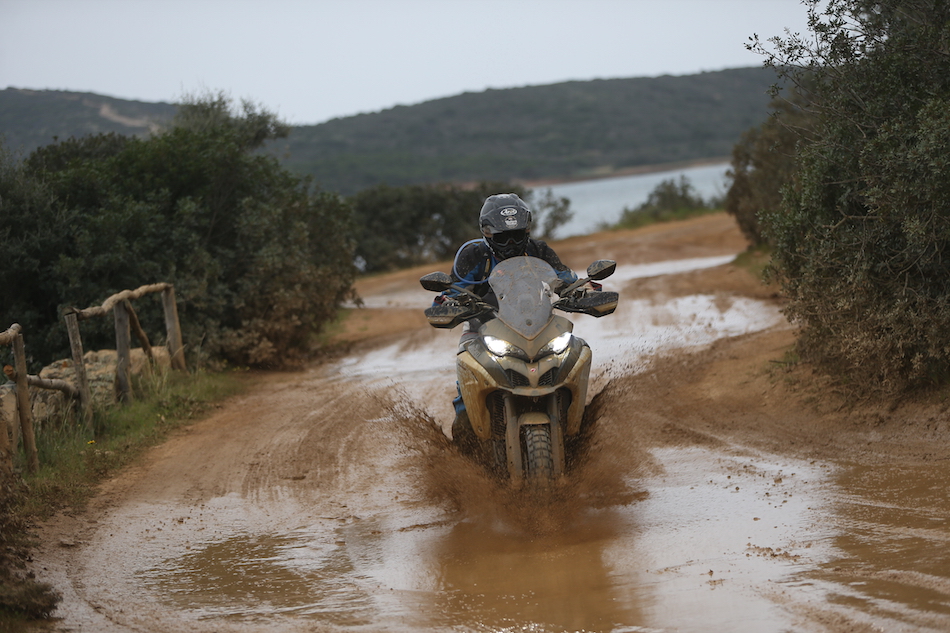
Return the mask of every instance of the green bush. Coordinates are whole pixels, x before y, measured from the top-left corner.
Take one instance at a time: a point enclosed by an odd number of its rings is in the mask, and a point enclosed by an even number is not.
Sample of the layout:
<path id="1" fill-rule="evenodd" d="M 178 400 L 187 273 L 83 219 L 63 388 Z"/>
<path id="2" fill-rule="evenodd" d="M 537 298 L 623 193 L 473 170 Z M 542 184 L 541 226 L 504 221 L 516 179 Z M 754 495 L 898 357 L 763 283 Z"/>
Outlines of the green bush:
<path id="1" fill-rule="evenodd" d="M 771 105 L 773 112 L 771 117 L 761 125 L 744 132 L 732 150 L 731 167 L 727 174 L 731 183 L 724 200 L 724 209 L 733 216 L 752 247 L 766 245 L 766 239 L 762 231 L 760 218 L 763 213 L 773 212 L 781 208 L 784 188 L 796 186 L 797 155 L 800 147 L 811 140 L 810 130 L 812 121 L 801 92 L 795 90 L 791 99 L 783 97 L 774 99 Z"/>
<path id="2" fill-rule="evenodd" d="M 295 362 L 305 354 L 311 338 L 334 316 L 337 306 L 349 295 L 355 274 L 349 205 L 338 196 L 317 190 L 279 166 L 277 160 L 258 151 L 266 140 L 285 134 L 287 129 L 269 114 L 247 103 L 235 114 L 229 100 L 219 95 L 189 101 L 181 106 L 173 127 L 146 140 L 108 135 L 72 139 L 36 150 L 20 165 L 7 156 L 0 160 L 0 190 L 5 220 L 0 235 L 0 247 L 14 256 L 5 269 L 14 282 L 0 287 L 0 322 L 24 324 L 31 355 L 40 364 L 68 354 L 68 343 L 59 318 L 63 307 L 97 305 L 116 292 L 163 280 L 175 284 L 185 344 L 192 356 L 244 365 L 271 366 Z M 95 319 L 81 324 L 86 348 L 114 346 L 110 319 Z M 165 331 L 158 301 L 145 299 L 135 304 L 148 333 Z"/>
<path id="3" fill-rule="evenodd" d="M 815 139 L 801 150 L 798 187 L 787 189 L 783 208 L 762 216 L 767 238 L 774 244 L 773 269 L 790 300 L 786 314 L 803 328 L 799 343 L 802 359 L 821 363 L 860 389 L 896 392 L 947 378 L 950 361 L 950 215 L 950 58 L 950 4 L 942 0 L 831 0 L 823 13 L 809 0 L 811 38 L 776 38 L 769 60 L 794 82 L 811 81 L 810 107 L 815 114 Z"/>
<path id="4" fill-rule="evenodd" d="M 649 195 L 647 200 L 634 208 L 624 207 L 619 222 L 612 228 L 636 228 L 657 222 L 683 219 L 711 212 L 721 208 L 720 202 L 716 200 L 706 201 L 699 195 L 687 177 L 681 175 L 679 180 L 667 179 L 660 182 Z"/>

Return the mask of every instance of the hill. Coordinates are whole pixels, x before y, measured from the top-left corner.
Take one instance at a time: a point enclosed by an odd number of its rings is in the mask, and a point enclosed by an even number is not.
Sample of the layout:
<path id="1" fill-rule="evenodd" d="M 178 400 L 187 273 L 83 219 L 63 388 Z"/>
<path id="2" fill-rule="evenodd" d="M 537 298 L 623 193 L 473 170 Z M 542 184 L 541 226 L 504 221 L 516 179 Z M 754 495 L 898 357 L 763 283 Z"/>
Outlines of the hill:
<path id="1" fill-rule="evenodd" d="M 471 93 L 334 120 L 319 125 L 297 127 L 279 146 L 289 168 L 301 174 L 312 174 L 321 186 L 350 193 L 381 182 L 392 185 L 428 182 L 434 180 L 464 182 L 486 179 L 532 180 L 555 177 L 581 177 L 639 166 L 728 156 L 742 132 L 766 119 L 768 111 L 767 89 L 776 79 L 772 69 L 744 68 L 686 76 L 582 81 Z"/>
<path id="2" fill-rule="evenodd" d="M 692 75 L 581 81 L 470 93 L 292 128 L 290 136 L 269 146 L 295 173 L 312 176 L 324 189 L 349 194 L 379 183 L 399 185 L 445 181 L 523 180 L 588 177 L 646 165 L 727 157 L 742 131 L 761 123 L 768 113 L 767 88 L 776 80 L 774 71 L 763 68 L 742 68 Z M 10 89 L 0 91 L 0 131 L 9 146 L 27 151 L 58 138 L 101 132 L 144 134 L 173 117 L 175 105 L 126 101 L 93 94 Z"/>
<path id="3" fill-rule="evenodd" d="M 125 135 L 143 135 L 156 130 L 174 116 L 177 106 L 167 103 L 154 103 L 124 100 L 96 94 L 49 90 L 34 90 L 7 88 L 0 91 L 0 133 L 7 147 L 16 151 L 30 152 L 38 147 L 75 136 L 112 132 Z"/>

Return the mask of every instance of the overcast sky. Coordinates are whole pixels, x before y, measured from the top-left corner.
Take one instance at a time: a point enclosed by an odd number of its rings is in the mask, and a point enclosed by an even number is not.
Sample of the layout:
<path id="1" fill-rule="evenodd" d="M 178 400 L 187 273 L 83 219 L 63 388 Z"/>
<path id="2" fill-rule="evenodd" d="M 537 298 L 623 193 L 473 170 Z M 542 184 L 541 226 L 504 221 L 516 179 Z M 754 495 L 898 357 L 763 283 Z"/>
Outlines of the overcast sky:
<path id="1" fill-rule="evenodd" d="M 806 11 L 800 0 L 0 0 L 0 88 L 10 87 L 91 92 L 127 99 L 174 102 L 186 94 L 222 89 L 236 99 L 247 98 L 277 113 L 289 123 L 304 124 L 484 89 L 547 84 L 570 80 L 691 74 L 699 72 L 760 65 L 763 60 L 743 47 L 754 33 L 765 39 L 785 31 L 805 33 Z"/>

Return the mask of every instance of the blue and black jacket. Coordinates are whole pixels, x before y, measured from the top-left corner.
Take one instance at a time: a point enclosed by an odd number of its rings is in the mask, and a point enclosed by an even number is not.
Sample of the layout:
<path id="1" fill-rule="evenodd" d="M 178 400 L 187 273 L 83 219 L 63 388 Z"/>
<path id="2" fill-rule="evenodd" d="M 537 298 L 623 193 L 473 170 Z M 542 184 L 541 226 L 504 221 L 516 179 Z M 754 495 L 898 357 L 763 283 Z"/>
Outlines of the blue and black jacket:
<path id="1" fill-rule="evenodd" d="M 462 245 L 455 256 L 451 276 L 455 283 L 477 294 L 490 304 L 497 305 L 496 301 L 487 280 L 494 267 L 499 261 L 484 238 L 469 241 Z M 577 280 L 577 276 L 571 269 L 561 262 L 555 251 L 543 241 L 529 238 L 525 251 L 525 255 L 542 259 L 552 266 L 560 279 L 569 284 Z M 452 298 L 458 295 L 458 291 L 450 289 L 435 299 L 437 305 L 447 298 Z"/>

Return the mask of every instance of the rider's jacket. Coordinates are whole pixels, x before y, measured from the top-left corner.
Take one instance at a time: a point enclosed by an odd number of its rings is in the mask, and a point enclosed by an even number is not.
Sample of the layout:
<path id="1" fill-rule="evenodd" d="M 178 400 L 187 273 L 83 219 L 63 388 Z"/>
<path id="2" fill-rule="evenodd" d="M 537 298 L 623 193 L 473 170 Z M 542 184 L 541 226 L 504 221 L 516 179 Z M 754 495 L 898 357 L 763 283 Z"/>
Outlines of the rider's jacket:
<path id="1" fill-rule="evenodd" d="M 487 281 L 494 267 L 499 261 L 484 238 L 469 241 L 462 245 L 456 254 L 451 274 L 453 282 L 475 293 L 491 304 L 498 305 Z M 524 255 L 542 259 L 552 266 L 560 279 L 569 284 L 577 280 L 577 276 L 571 269 L 561 262 L 555 251 L 543 241 L 529 238 Z M 451 289 L 436 298 L 435 305 L 459 295 L 458 291 Z"/>

